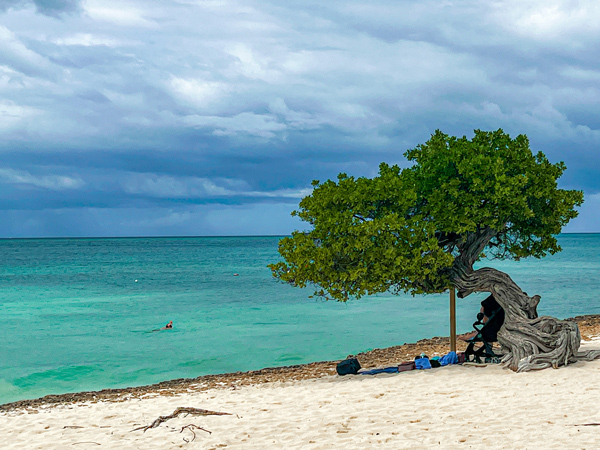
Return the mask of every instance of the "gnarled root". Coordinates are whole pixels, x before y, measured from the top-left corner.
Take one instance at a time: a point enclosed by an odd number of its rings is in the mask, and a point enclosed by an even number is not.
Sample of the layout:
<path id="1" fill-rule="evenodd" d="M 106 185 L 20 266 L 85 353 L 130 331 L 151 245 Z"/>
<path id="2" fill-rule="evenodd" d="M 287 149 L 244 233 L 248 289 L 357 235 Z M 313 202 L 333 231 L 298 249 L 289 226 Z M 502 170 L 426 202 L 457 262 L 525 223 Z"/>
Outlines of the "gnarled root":
<path id="1" fill-rule="evenodd" d="M 576 323 L 547 316 L 543 316 L 532 320 L 523 319 L 506 322 L 498 334 L 498 339 L 504 350 L 508 352 L 502 361 L 505 366 L 517 372 L 545 369 L 550 367 L 554 368 L 581 360 L 591 360 L 600 357 L 600 351 L 579 352 L 580 340 L 580 333 Z"/>

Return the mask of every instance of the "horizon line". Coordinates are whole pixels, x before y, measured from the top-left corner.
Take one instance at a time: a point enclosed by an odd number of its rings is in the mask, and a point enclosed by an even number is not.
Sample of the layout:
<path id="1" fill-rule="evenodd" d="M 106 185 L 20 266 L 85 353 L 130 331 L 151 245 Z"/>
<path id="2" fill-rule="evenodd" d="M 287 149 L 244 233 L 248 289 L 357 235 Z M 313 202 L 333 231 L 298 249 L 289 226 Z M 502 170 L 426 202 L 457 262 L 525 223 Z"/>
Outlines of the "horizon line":
<path id="1" fill-rule="evenodd" d="M 195 238 L 226 238 L 279 237 L 284 237 L 291 236 L 291 234 L 249 234 L 245 235 L 142 235 L 138 236 L 134 235 L 128 236 L 44 236 L 12 237 L 0 237 L 0 240 L 32 240 L 39 239 L 56 240 L 79 239 L 156 239 Z M 600 230 L 595 232 L 562 232 L 557 235 L 568 235 L 591 234 L 600 234 Z"/>

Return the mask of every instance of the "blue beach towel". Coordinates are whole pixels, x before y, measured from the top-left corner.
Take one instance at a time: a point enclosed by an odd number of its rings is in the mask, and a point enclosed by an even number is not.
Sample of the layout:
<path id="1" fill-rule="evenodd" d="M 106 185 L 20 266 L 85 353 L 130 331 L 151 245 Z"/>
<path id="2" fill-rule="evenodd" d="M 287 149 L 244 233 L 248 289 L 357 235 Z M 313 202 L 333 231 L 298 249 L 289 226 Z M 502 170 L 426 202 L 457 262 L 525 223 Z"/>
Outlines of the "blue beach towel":
<path id="1" fill-rule="evenodd" d="M 456 353 L 457 352 L 452 351 L 440 358 L 439 363 L 443 366 L 451 364 L 457 364 L 458 362 L 458 357 Z"/>
<path id="2" fill-rule="evenodd" d="M 431 369 L 432 367 L 430 362 L 428 358 L 417 358 L 416 360 L 415 358 L 415 363 L 416 369 L 421 369 L 419 370 L 427 369 Z"/>
<path id="3" fill-rule="evenodd" d="M 382 373 L 398 373 L 398 367 L 396 366 L 394 367 L 389 367 L 385 368 L 373 369 L 365 371 L 360 372 L 361 375 L 372 375 Z"/>

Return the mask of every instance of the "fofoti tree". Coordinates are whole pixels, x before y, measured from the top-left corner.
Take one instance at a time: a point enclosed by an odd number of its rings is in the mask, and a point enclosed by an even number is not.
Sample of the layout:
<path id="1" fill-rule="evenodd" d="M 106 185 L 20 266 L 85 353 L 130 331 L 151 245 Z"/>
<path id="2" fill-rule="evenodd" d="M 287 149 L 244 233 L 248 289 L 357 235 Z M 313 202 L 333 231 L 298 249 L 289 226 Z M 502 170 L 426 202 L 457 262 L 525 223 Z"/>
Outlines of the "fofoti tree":
<path id="1" fill-rule="evenodd" d="M 556 236 L 567 222 L 578 215 L 575 208 L 583 203 L 582 191 L 558 189 L 557 181 L 566 168 L 563 162 L 551 164 L 543 153 L 532 154 L 527 137 L 522 134 L 513 139 L 500 129 L 493 132 L 475 130 L 473 139 L 455 137 L 436 131 L 427 142 L 403 154 L 414 165 L 404 169 L 382 163 L 377 177 L 357 178 L 341 173 L 335 181 L 313 182 L 313 193 L 301 200 L 298 210 L 291 213 L 310 224 L 310 232 L 296 232 L 280 241 L 279 248 L 283 261 L 270 265 L 274 276 L 295 286 L 315 286 L 317 295 L 341 301 L 381 292 L 440 293 L 453 286 L 461 299 L 475 292 L 490 292 L 505 311 L 505 322 L 497 335 L 504 355 L 503 363 L 516 372 L 565 365 L 582 358 L 591 359 L 600 356 L 600 352 L 579 353 L 580 335 L 576 323 L 546 316 L 538 317 L 539 295 L 529 296 L 505 273 L 493 268 L 474 269 L 474 264 L 483 258 L 518 259 L 532 256 L 538 258 L 561 251 Z"/>

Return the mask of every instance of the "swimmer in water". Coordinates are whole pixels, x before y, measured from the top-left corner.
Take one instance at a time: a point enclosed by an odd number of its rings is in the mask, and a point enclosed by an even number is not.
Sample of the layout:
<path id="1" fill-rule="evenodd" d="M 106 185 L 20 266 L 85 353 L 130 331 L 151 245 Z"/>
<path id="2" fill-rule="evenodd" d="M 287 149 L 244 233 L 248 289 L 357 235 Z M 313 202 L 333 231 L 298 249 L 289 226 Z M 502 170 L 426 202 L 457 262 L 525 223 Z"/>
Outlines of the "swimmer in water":
<path id="1" fill-rule="evenodd" d="M 163 327 L 159 329 L 155 329 L 151 331 L 153 332 L 160 331 L 170 329 L 174 328 L 173 327 L 173 321 L 171 321 Z"/>

